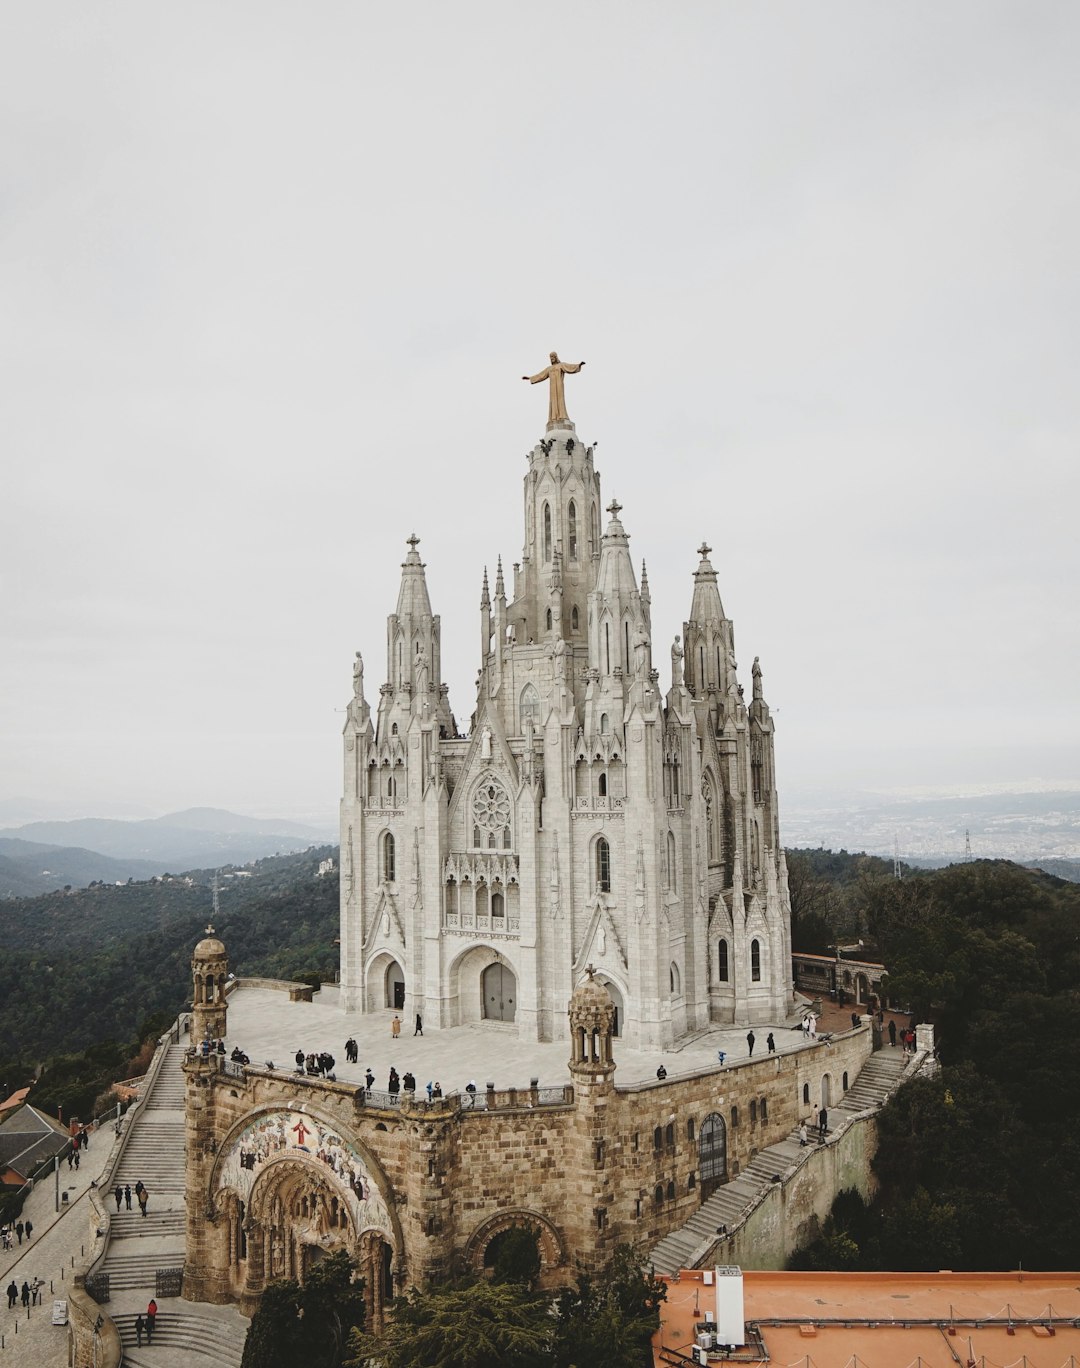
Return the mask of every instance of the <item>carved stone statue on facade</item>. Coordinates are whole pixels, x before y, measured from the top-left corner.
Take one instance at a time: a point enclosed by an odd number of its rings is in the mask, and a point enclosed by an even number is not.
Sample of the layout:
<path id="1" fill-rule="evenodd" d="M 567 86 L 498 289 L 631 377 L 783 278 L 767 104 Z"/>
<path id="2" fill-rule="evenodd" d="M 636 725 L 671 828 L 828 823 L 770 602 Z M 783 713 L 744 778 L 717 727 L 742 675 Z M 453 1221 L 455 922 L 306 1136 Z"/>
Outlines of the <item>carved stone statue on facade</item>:
<path id="1" fill-rule="evenodd" d="M 354 697 L 360 701 L 363 697 L 364 666 L 361 652 L 357 651 L 355 657 L 353 668 L 353 683 Z"/>
<path id="2" fill-rule="evenodd" d="M 762 673 L 759 658 L 755 656 L 752 669 L 753 681 L 753 699 L 758 700 L 763 699 Z"/>
<path id="3" fill-rule="evenodd" d="M 672 690 L 680 690 L 684 684 L 684 653 L 680 636 L 676 634 L 671 652 Z"/>
<path id="4" fill-rule="evenodd" d="M 633 666 L 635 677 L 640 680 L 646 679 L 649 667 L 649 652 L 650 640 L 643 626 L 639 625 L 635 631 L 632 641 L 634 660 Z"/>
<path id="5" fill-rule="evenodd" d="M 522 379 L 532 384 L 549 380 L 549 404 L 548 423 L 549 427 L 570 422 L 565 405 L 564 384 L 564 375 L 580 372 L 586 362 L 566 363 L 560 361 L 556 352 L 552 351 L 550 355 L 550 365 L 542 371 L 532 376 L 523 376 Z"/>

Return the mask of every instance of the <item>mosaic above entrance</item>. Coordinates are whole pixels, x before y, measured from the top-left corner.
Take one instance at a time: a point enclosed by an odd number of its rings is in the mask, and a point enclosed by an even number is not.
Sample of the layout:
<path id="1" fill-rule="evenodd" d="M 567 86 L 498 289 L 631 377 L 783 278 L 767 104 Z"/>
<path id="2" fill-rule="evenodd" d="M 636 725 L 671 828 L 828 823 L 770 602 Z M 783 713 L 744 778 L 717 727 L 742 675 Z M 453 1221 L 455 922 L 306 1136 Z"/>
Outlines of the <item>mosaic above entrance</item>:
<path id="1" fill-rule="evenodd" d="M 392 1229 L 388 1210 L 361 1156 L 351 1143 L 299 1106 L 295 1109 L 260 1113 L 221 1151 L 217 1189 L 231 1189 L 248 1205 L 253 1189 L 264 1171 L 281 1161 L 294 1160 L 322 1170 L 326 1178 L 344 1190 L 342 1198 L 357 1233 L 372 1227 L 388 1232 Z"/>

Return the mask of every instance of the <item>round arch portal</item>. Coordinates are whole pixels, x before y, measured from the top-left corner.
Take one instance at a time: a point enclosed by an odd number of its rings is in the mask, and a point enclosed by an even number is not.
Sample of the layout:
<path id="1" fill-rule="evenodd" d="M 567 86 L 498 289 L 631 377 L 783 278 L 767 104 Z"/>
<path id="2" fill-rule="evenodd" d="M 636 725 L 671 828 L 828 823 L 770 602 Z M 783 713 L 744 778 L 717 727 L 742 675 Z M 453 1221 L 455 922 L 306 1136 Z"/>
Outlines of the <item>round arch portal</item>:
<path id="1" fill-rule="evenodd" d="M 384 950 L 374 956 L 368 965 L 365 976 L 367 1009 L 372 1012 L 388 1008 L 400 1011 L 404 1008 L 406 985 L 404 971 L 400 962 L 393 954 Z"/>
<path id="2" fill-rule="evenodd" d="M 217 1153 L 208 1193 L 217 1233 L 217 1276 L 224 1278 L 245 1314 L 250 1314 L 268 1283 L 283 1278 L 303 1281 L 312 1268 L 329 1253 L 344 1248 L 357 1263 L 364 1282 L 368 1326 L 378 1329 L 393 1291 L 395 1269 L 400 1277 L 405 1247 L 388 1182 L 375 1157 L 336 1123 L 314 1112 L 306 1099 L 303 1105 L 289 1100 L 247 1114 L 227 1135 Z"/>
<path id="3" fill-rule="evenodd" d="M 482 943 L 467 947 L 450 965 L 447 974 L 448 997 L 445 1006 L 446 1012 L 445 1025 L 455 1026 L 495 1019 L 511 1021 L 516 1019 L 521 979 L 516 966 L 508 954 L 491 944 Z M 505 973 L 498 976 L 487 971 L 501 965 Z M 513 999 L 513 1017 L 508 1014 L 507 997 Z M 495 1015 L 494 1009 L 500 1001 L 503 1005 L 501 1018 Z M 496 1002 L 491 1004 L 487 997 L 497 995 Z"/>

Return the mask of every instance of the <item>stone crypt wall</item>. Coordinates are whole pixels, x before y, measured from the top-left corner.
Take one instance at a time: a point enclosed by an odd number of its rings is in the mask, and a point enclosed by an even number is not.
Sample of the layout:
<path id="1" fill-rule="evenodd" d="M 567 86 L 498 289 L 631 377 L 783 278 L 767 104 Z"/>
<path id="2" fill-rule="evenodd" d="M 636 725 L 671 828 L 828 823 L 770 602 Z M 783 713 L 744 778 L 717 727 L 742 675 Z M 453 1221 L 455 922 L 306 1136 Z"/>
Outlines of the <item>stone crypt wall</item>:
<path id="1" fill-rule="evenodd" d="M 619 1089 L 603 1071 L 590 1078 L 587 1065 L 574 1065 L 575 1087 L 481 1093 L 470 1105 L 467 1094 L 432 1103 L 367 1095 L 356 1086 L 255 1069 L 192 1053 L 187 1060 L 187 1250 L 184 1295 L 196 1300 L 237 1303 L 249 1314 L 271 1277 L 300 1276 L 325 1251 L 343 1245 L 361 1261 L 373 1324 L 379 1324 L 386 1299 L 413 1285 L 468 1267 L 482 1267 L 489 1242 L 509 1224 L 528 1222 L 539 1234 L 545 1283 L 556 1284 L 570 1277 L 577 1261 L 597 1268 L 620 1241 L 646 1247 L 686 1221 L 702 1201 L 699 1146 L 702 1122 L 710 1115 L 722 1117 L 726 1134 L 726 1177 L 733 1178 L 757 1151 L 785 1137 L 811 1109 L 802 1102 L 805 1087 L 816 1106 L 824 1075 L 853 1082 L 871 1049 L 870 1032 L 864 1027 L 807 1049 Z M 738 1251 L 746 1266 L 774 1266 L 776 1252 L 794 1240 L 794 1229 L 781 1234 L 763 1218 L 740 1245 L 761 1240 L 760 1256 L 747 1246 Z M 814 1206 L 832 1201 L 829 1182 L 815 1185 Z"/>

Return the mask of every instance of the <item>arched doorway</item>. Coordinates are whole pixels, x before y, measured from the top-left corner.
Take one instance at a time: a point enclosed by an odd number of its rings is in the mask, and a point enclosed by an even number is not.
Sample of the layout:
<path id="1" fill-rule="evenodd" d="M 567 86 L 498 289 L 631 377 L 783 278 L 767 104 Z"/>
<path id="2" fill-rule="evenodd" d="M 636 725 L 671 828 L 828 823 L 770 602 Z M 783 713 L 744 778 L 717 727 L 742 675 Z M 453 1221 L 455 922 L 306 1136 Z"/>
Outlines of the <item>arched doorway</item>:
<path id="1" fill-rule="evenodd" d="M 401 966 L 396 960 L 391 960 L 386 972 L 386 985 L 385 1006 L 400 1010 L 405 1006 L 405 984 L 404 973 Z"/>
<path id="2" fill-rule="evenodd" d="M 619 1038 L 624 1018 L 624 1008 L 622 995 L 617 985 L 604 975 L 598 973 L 597 981 L 601 982 L 611 999 L 615 1009 L 613 1029 L 612 1035 Z"/>
<path id="3" fill-rule="evenodd" d="M 482 989 L 483 1015 L 485 1019 L 511 1022 L 515 1019 L 516 1001 L 516 980 L 512 970 L 507 965 L 500 963 L 493 963 L 485 969 L 482 976 Z"/>
<path id="4" fill-rule="evenodd" d="M 831 1076 L 827 1073 L 823 1075 L 821 1082 L 821 1106 L 828 1110 L 831 1105 Z"/>
<path id="5" fill-rule="evenodd" d="M 870 990 L 868 978 L 865 974 L 860 972 L 855 975 L 855 998 L 857 1004 L 868 1004 L 870 999 Z"/>
<path id="6" fill-rule="evenodd" d="M 717 1113 L 710 1113 L 702 1122 L 699 1133 L 699 1170 L 701 1198 L 703 1202 L 717 1187 L 727 1182 L 726 1143 L 726 1127 L 723 1118 Z"/>
<path id="7" fill-rule="evenodd" d="M 220 1147 L 215 1163 L 212 1209 L 223 1231 L 227 1265 L 219 1269 L 245 1312 L 249 1313 L 269 1282 L 285 1278 L 302 1280 L 330 1253 L 343 1248 L 356 1260 L 364 1285 L 369 1328 L 378 1328 L 393 1294 L 401 1240 L 400 1229 L 369 1159 L 343 1131 L 305 1108 L 300 1111 L 293 1104 L 251 1112 Z"/>

